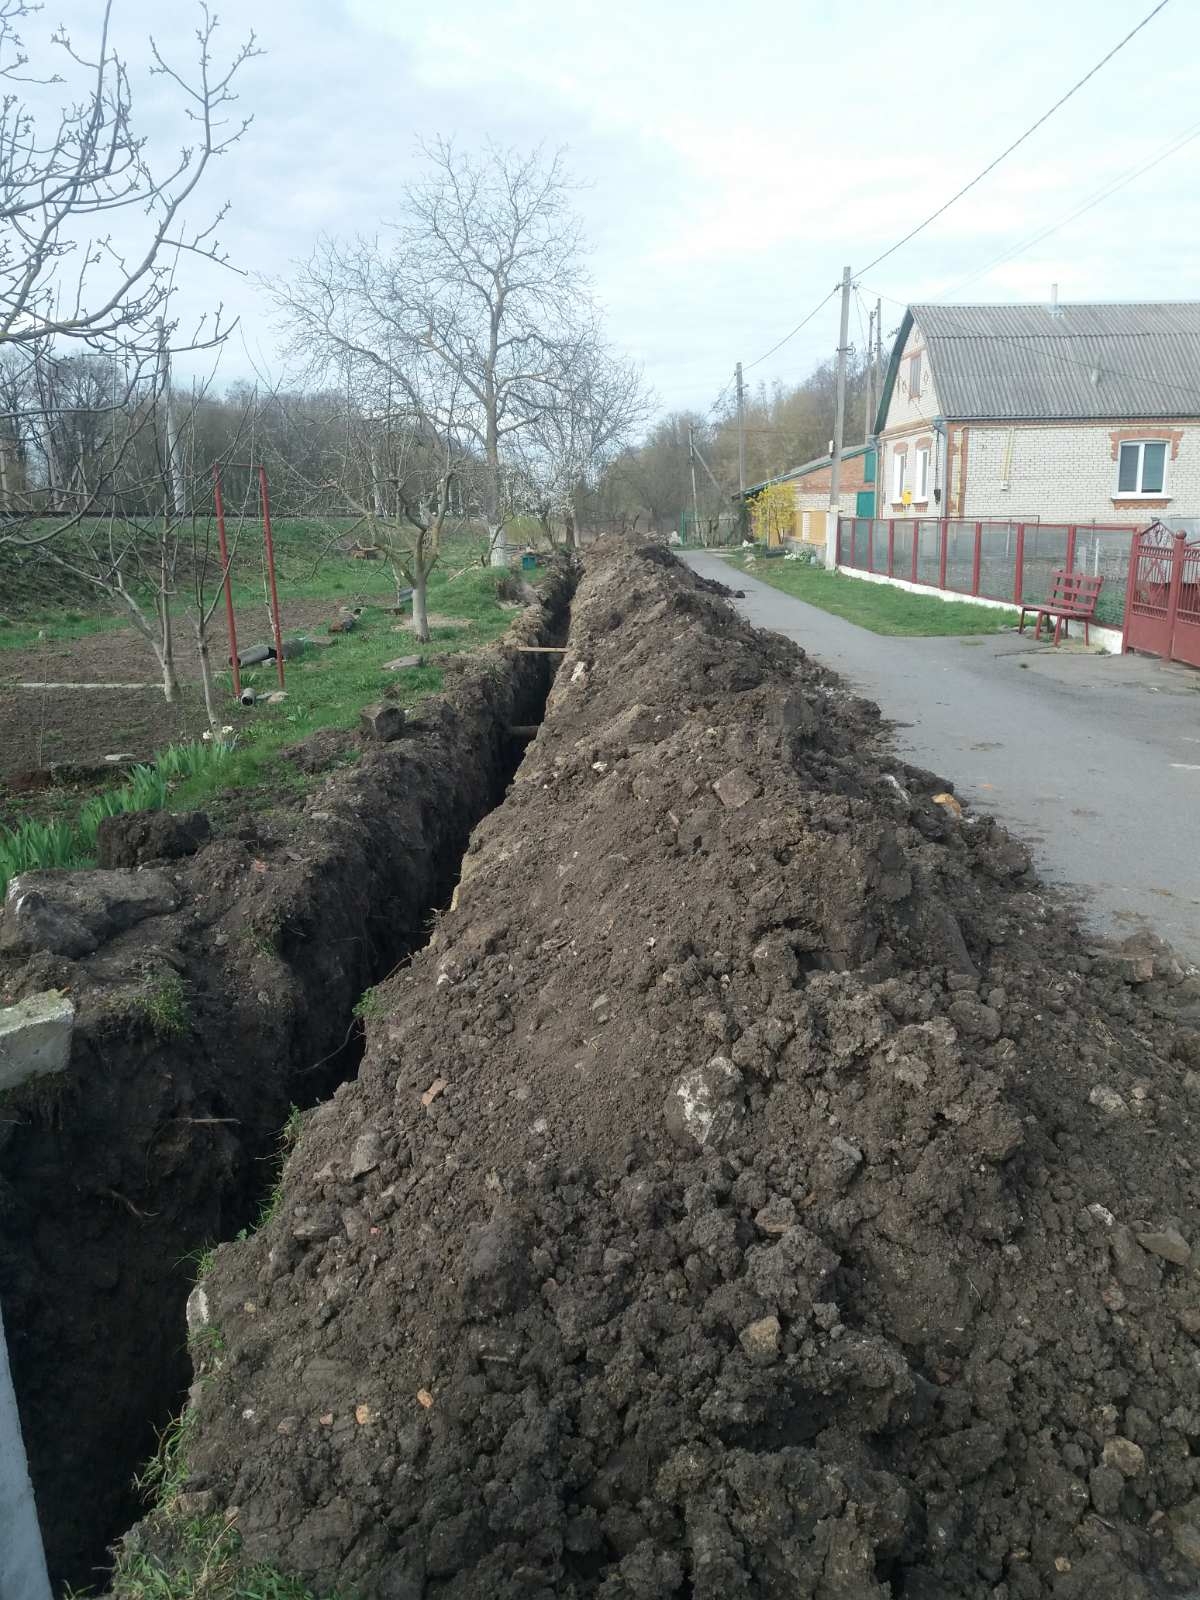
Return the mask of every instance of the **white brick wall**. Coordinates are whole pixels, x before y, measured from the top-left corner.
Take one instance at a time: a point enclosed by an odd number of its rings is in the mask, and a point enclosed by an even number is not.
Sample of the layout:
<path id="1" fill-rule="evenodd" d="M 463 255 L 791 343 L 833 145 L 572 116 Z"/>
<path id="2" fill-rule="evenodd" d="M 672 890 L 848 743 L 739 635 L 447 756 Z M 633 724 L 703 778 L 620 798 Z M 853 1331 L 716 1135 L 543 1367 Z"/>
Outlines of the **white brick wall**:
<path id="1" fill-rule="evenodd" d="M 944 442 L 933 432 L 932 420 L 940 412 L 929 355 L 918 327 L 914 324 L 907 339 L 892 392 L 880 445 L 878 471 L 878 514 L 882 516 L 930 516 L 943 514 L 933 494 L 934 488 L 943 485 L 944 463 Z M 918 438 L 930 438 L 929 500 L 906 507 L 893 501 L 894 461 L 898 446 L 907 450 L 909 457 L 906 485 L 915 492 L 913 445 Z M 915 395 L 909 388 L 910 358 L 915 351 L 922 351 L 920 391 Z"/>
<path id="2" fill-rule="evenodd" d="M 967 465 L 963 517 L 1059 522 L 1095 522 L 1141 525 L 1160 515 L 1192 517 L 1200 515 L 1200 422 L 1146 424 L 1146 438 L 1182 429 L 1176 460 L 1167 452 L 1166 502 L 1157 501 L 1128 506 L 1129 496 L 1116 496 L 1117 464 L 1112 455 L 1112 432 L 1128 435 L 1140 431 L 1137 423 L 1119 422 L 1044 424 L 968 424 Z"/>

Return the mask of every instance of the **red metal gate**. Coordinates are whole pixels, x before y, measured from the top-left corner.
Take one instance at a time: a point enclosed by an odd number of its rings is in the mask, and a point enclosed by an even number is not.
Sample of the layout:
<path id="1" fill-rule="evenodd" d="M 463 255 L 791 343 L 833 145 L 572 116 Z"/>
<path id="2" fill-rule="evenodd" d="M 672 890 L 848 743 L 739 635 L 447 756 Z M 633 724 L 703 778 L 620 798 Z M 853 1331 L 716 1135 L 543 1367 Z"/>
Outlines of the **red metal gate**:
<path id="1" fill-rule="evenodd" d="M 1135 534 L 1131 554 L 1125 616 L 1124 651 L 1139 650 L 1200 668 L 1200 542 L 1188 542 L 1186 535 L 1174 533 L 1159 522 Z"/>

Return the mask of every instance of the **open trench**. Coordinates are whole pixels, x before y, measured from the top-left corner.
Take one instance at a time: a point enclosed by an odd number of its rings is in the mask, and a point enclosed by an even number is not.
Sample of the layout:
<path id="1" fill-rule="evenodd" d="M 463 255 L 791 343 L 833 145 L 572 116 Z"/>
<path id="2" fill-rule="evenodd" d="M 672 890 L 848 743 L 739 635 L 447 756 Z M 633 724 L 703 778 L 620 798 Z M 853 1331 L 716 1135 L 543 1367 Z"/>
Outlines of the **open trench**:
<path id="1" fill-rule="evenodd" d="M 558 656 L 513 647 L 554 645 L 565 634 L 573 577 L 555 571 L 495 651 L 448 664 L 446 691 L 417 708 L 402 741 L 368 749 L 355 765 L 338 765 L 300 807 L 253 816 L 172 870 L 180 910 L 136 926 L 77 963 L 41 953 L 0 973 L 11 998 L 54 986 L 70 991 L 78 1012 L 70 1067 L 52 1087 L 12 1092 L 0 1114 L 0 1286 L 20 1414 L 52 1581 L 57 1590 L 94 1584 L 107 1564 L 106 1549 L 138 1516 L 143 1502 L 133 1482 L 185 1395 L 191 1374 L 184 1308 L 203 1251 L 253 1225 L 270 1203 L 289 1111 L 317 1103 L 357 1070 L 362 1051 L 361 996 L 425 943 L 433 914 L 450 899 L 471 829 L 501 800 L 543 711 Z M 186 1023 L 167 1028 L 138 999 L 174 982 L 186 998 Z M 347 739 L 318 734 L 308 764 L 343 760 Z"/>

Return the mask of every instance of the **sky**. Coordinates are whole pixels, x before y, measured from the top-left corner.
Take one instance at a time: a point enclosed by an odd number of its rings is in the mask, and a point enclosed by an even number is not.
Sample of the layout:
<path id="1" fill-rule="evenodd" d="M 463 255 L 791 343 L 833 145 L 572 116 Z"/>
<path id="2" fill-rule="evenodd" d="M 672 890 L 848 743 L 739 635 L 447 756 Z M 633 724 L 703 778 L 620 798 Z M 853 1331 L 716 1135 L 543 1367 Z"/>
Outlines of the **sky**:
<path id="1" fill-rule="evenodd" d="M 909 301 L 1047 300 L 1055 282 L 1062 300 L 1189 299 L 1200 293 L 1200 0 L 1172 0 L 1103 70 L 993 173 L 916 238 L 867 272 L 862 270 L 1010 144 L 1149 11 L 1154 0 L 848 1 L 835 5 L 804 0 L 441 0 L 235 0 L 221 11 L 218 56 L 253 29 L 263 53 L 243 69 L 239 110 L 255 117 L 249 132 L 212 170 L 193 216 L 230 201 L 220 238 L 244 276 L 193 263 L 181 279 L 181 310 L 193 314 L 220 299 L 241 321 L 222 356 L 217 381 L 280 373 L 279 336 L 255 277 L 286 274 L 321 235 L 373 234 L 397 213 L 404 184 L 420 167 L 419 139 L 445 134 L 463 145 L 566 146 L 592 251 L 590 269 L 611 342 L 642 365 L 662 410 L 711 408 L 742 359 L 748 384 L 798 381 L 837 347 L 837 300 L 831 299 L 796 336 L 762 359 L 835 285 L 846 263 L 856 275 L 850 339 L 863 345 L 868 309 L 882 295 L 885 344 Z M 169 57 L 187 60 L 197 13 L 190 0 L 115 0 L 113 35 L 130 65 L 138 124 L 153 148 L 170 151 L 185 134 L 166 80 L 147 76 L 149 33 Z M 96 32 L 97 0 L 62 0 L 24 25 L 33 60 L 60 19 L 81 48 Z M 1078 216 L 1073 212 L 1152 161 L 1157 163 Z"/>

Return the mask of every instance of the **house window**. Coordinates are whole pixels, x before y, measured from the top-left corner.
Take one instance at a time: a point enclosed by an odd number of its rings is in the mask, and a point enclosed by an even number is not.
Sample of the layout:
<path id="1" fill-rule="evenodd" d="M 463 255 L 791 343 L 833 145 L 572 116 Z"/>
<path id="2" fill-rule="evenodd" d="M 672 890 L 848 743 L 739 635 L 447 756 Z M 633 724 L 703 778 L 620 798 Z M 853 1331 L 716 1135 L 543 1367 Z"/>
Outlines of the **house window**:
<path id="1" fill-rule="evenodd" d="M 1123 496 L 1159 496 L 1165 494 L 1165 477 L 1167 441 L 1133 441 L 1120 444 L 1117 494 Z"/>
<path id="2" fill-rule="evenodd" d="M 929 477 L 930 449 L 922 448 L 916 452 L 915 469 L 915 482 L 913 496 L 914 502 L 927 503 L 929 498 Z"/>
<path id="3" fill-rule="evenodd" d="M 903 498 L 905 484 L 906 452 L 897 450 L 893 452 L 892 465 L 892 499 L 894 503 L 900 503 Z"/>
<path id="4" fill-rule="evenodd" d="M 911 399 L 918 400 L 920 395 L 922 374 L 922 355 L 918 353 L 912 356 L 909 361 L 909 371 L 908 386 Z"/>

